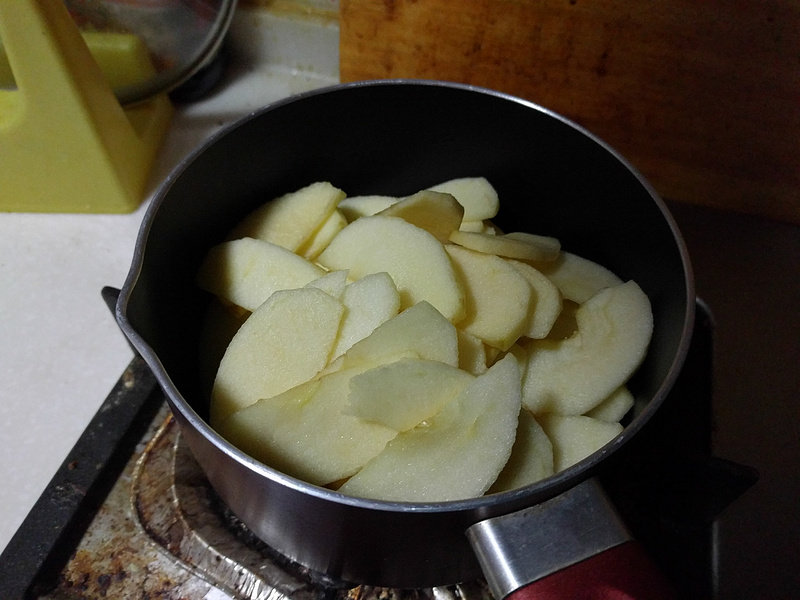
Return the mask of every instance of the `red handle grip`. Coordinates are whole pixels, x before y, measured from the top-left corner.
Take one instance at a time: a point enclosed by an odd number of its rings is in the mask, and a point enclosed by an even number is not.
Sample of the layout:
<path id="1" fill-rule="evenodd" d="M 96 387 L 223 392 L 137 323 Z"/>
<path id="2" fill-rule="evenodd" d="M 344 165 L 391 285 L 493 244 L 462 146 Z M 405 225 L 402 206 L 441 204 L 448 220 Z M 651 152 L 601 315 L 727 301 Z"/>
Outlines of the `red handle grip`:
<path id="1" fill-rule="evenodd" d="M 639 543 L 631 541 L 613 547 L 585 560 L 531 583 L 507 596 L 507 600 L 554 600 L 559 599 L 582 600 L 676 600 L 677 596 L 671 586 L 651 561 Z"/>

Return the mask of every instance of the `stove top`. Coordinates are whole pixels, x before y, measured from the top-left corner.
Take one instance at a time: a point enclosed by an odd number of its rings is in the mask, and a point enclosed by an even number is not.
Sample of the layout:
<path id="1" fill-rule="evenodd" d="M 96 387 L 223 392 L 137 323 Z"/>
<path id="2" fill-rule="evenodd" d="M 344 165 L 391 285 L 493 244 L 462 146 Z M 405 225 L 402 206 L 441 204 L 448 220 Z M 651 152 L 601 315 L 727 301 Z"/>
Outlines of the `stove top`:
<path id="1" fill-rule="evenodd" d="M 362 586 L 352 587 L 306 569 L 283 558 L 253 536 L 219 500 L 184 443 L 153 375 L 139 357 L 133 360 L 0 558 L 0 597 L 53 599 L 90 598 L 127 598 L 281 600 L 351 599 L 355 600 L 448 599 L 476 600 L 492 598 L 483 580 L 430 589 L 399 590 Z M 598 474 L 627 524 L 684 598 L 714 598 L 717 587 L 715 517 L 757 479 L 752 469 L 711 456 L 713 320 L 707 308 L 700 302 L 692 347 L 681 375 L 665 404 L 637 437 Z"/>

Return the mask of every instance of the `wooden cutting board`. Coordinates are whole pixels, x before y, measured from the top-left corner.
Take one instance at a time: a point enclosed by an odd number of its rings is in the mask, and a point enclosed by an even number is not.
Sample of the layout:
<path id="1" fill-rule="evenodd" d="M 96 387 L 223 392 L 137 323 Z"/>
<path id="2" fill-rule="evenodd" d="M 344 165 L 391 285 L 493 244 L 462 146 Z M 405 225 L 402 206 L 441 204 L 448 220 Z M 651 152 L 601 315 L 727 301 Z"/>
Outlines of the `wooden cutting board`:
<path id="1" fill-rule="evenodd" d="M 755 214 L 800 224 L 800 3 L 795 0 L 671 1 L 633 0 L 340 0 L 340 74 L 342 81 L 402 77 L 443 79 L 485 86 L 524 97 L 576 121 L 598 135 L 631 161 L 665 198 Z"/>

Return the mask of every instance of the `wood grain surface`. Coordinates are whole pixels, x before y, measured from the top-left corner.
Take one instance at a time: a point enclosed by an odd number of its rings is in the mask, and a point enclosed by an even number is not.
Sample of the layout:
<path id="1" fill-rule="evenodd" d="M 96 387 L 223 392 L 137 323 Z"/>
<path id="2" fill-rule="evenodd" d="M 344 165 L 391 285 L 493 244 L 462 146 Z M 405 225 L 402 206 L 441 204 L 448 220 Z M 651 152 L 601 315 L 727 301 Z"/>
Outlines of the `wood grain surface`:
<path id="1" fill-rule="evenodd" d="M 564 115 L 598 135 L 634 164 L 666 198 L 800 223 L 800 3 L 793 0 L 731 1 L 571 0 L 340 0 L 340 74 L 342 81 L 403 77 L 449 80 L 484 86 L 518 95 Z"/>

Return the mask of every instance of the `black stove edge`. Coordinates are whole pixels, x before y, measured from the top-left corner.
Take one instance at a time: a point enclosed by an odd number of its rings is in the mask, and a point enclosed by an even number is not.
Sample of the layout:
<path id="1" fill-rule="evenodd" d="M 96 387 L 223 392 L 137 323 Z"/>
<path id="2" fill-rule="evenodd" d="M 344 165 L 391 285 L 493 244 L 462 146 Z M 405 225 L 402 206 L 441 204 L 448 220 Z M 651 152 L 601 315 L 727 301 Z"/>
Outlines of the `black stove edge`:
<path id="1" fill-rule="evenodd" d="M 165 399 L 158 389 L 156 379 L 144 361 L 137 355 L 127 367 L 24 521 L 0 556 L 0 599 L 13 600 L 35 597 L 55 586 L 57 578 L 142 438 Z"/>

